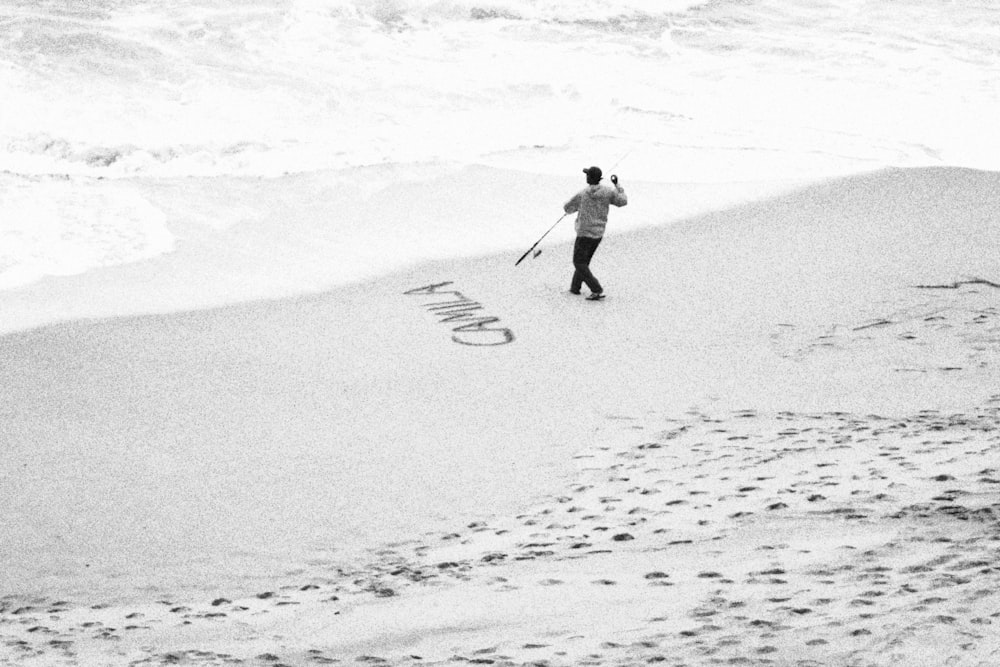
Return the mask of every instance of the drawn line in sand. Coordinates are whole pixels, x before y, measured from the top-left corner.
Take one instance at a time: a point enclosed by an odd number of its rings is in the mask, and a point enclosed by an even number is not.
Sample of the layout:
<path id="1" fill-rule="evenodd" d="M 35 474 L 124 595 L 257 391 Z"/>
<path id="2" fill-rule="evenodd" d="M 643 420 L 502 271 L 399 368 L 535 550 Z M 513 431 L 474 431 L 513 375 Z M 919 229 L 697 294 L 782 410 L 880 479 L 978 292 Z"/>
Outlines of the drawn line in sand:
<path id="1" fill-rule="evenodd" d="M 893 324 L 893 322 L 888 320 L 879 320 L 868 324 L 853 328 L 852 331 L 859 331 L 871 328 L 885 326 Z"/>
<path id="2" fill-rule="evenodd" d="M 483 309 L 483 305 L 454 290 L 438 291 L 442 288 L 451 285 L 452 280 L 411 289 L 403 293 L 407 295 L 421 295 L 444 296 L 446 300 L 420 304 L 427 310 L 437 316 L 442 323 L 460 323 L 452 329 L 453 333 L 452 340 L 459 344 L 473 346 L 495 346 L 514 342 L 515 336 L 509 328 L 487 326 L 500 321 L 498 317 L 487 316 L 483 317 L 474 316 L 470 313 Z"/>
<path id="3" fill-rule="evenodd" d="M 957 281 L 950 284 L 930 285 L 916 285 L 915 288 L 920 289 L 957 289 L 962 286 L 967 285 L 980 284 L 995 288 L 1000 288 L 1000 284 L 981 278 L 973 278 L 965 281 Z"/>

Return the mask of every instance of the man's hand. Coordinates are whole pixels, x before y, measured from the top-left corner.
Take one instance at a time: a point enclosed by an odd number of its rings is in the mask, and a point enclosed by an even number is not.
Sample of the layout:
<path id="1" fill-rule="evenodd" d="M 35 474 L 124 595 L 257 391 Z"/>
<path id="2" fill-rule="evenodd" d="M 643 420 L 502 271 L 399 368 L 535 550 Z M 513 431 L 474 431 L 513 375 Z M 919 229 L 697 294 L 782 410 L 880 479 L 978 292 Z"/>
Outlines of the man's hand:
<path id="1" fill-rule="evenodd" d="M 618 185 L 618 180 L 617 176 L 613 174 L 610 178 L 611 182 L 616 186 Z"/>

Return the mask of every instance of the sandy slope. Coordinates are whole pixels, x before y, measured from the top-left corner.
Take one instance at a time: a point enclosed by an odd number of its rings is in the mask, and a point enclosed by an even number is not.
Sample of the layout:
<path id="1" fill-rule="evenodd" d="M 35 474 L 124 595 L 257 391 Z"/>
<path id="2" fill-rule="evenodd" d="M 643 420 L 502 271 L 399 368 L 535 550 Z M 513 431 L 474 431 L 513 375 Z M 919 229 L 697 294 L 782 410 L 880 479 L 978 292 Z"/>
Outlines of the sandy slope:
<path id="1" fill-rule="evenodd" d="M 539 258 L 514 270 L 510 256 L 445 261 L 320 296 L 175 315 L 77 323 L 0 338 L 8 396 L 2 421 L 12 454 L 3 464 L 9 591 L 26 576 L 49 594 L 13 594 L 0 601 L 0 654 L 15 664 L 321 664 L 333 661 L 595 664 L 996 664 L 996 502 L 998 287 L 997 174 L 945 169 L 883 172 L 834 181 L 757 204 L 606 239 L 594 267 L 611 296 L 597 305 L 566 294 L 568 249 L 549 246 Z M 482 332 L 440 310 L 462 306 L 496 319 Z M 374 549 L 345 561 L 332 535 Z M 452 340 L 503 339 L 511 344 L 475 348 Z M 101 576 L 90 582 L 84 573 L 92 559 Z M 53 559 L 55 539 L 73 538 Z"/>

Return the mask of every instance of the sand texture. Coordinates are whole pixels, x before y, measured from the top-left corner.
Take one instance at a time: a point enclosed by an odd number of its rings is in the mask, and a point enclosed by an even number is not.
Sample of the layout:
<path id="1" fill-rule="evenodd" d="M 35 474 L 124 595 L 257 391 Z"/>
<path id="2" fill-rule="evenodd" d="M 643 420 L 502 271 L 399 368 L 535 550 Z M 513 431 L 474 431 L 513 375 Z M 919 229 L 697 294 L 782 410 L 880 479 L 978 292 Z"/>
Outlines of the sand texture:
<path id="1" fill-rule="evenodd" d="M 443 260 L 323 294 L 182 313 L 73 322 L 0 337 L 7 397 L 0 422 L 9 452 L 0 469 L 7 525 L 0 613 L 0 665 L 568 665 L 990 666 L 1000 664 L 1000 261 L 996 198 L 1000 175 L 961 169 L 890 170 L 822 183 L 772 198 L 606 238 L 594 265 L 610 296 L 599 304 L 568 294 L 569 248 L 554 239 L 542 255 L 513 268 L 518 255 Z"/>
<path id="2" fill-rule="evenodd" d="M 1 637 L 15 664 L 332 664 L 336 662 L 411 664 L 784 664 L 807 665 L 929 664 L 991 665 L 1000 659 L 995 630 L 1000 621 L 1000 532 L 997 528 L 999 469 L 985 466 L 1000 453 L 1000 396 L 990 405 L 966 414 L 923 413 L 901 417 L 839 413 L 815 414 L 741 412 L 715 415 L 693 414 L 674 419 L 617 417 L 620 445 L 591 447 L 574 456 L 578 470 L 571 484 L 518 516 L 474 523 L 443 535 L 429 535 L 375 552 L 355 568 L 303 573 L 298 583 L 239 599 L 157 600 L 144 605 L 83 607 L 51 599 L 4 598 Z"/>

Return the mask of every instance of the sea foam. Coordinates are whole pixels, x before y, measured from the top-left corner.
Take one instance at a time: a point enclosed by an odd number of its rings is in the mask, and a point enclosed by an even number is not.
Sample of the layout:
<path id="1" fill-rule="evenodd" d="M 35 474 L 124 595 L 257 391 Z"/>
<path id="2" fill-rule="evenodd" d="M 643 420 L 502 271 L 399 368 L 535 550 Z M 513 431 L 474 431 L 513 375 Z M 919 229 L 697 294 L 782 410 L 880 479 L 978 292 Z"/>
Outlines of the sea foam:
<path id="1" fill-rule="evenodd" d="M 837 156 L 845 170 L 861 165 L 957 164 L 980 167 L 1000 152 L 990 120 L 1000 114 L 1000 96 L 994 86 L 1000 66 L 986 27 L 997 22 L 998 10 L 966 2 L 932 10 L 921 0 L 894 3 L 892 11 L 847 0 L 824 6 L 792 6 L 772 0 L 757 3 L 630 0 L 603 2 L 424 0 L 304 0 L 244 3 L 192 0 L 182 3 L 15 3 L 0 34 L 0 70 L 7 100 L 0 112 L 0 169 L 21 173 L 85 174 L 105 176 L 266 175 L 383 163 L 434 160 L 476 161 L 494 153 L 534 146 L 585 148 L 603 136 L 662 147 L 661 157 L 702 147 L 727 151 L 723 164 L 759 178 L 759 156 L 776 151 L 798 162 Z"/>
<path id="2" fill-rule="evenodd" d="M 904 0 L 887 7 L 855 0 L 790 5 L 779 0 L 694 2 L 687 0 L 322 0 L 46 1 L 15 0 L 4 8 L 0 25 L 0 171 L 29 176 L 70 176 L 78 185 L 25 185 L 15 193 L 0 227 L 7 267 L 3 285 L 23 284 L 33 275 L 67 273 L 169 250 L 157 214 L 145 215 L 95 196 L 94 181 L 204 177 L 274 178 L 382 165 L 481 165 L 551 174 L 576 173 L 583 164 L 617 165 L 624 178 L 648 181 L 717 183 L 799 179 L 874 170 L 886 166 L 959 166 L 1000 169 L 1000 138 L 993 119 L 1000 117 L 1000 61 L 994 43 L 1000 8 L 969 0 L 940 5 L 922 0 Z M 45 242 L 66 235 L 76 240 L 42 251 Z"/>
<path id="3" fill-rule="evenodd" d="M 175 239 L 167 228 L 165 214 L 143 198 L 121 186 L 88 184 L 66 179 L 27 179 L 6 177 L 0 194 L 0 290 L 29 284 L 47 275 L 72 275 L 94 268 L 132 262 L 172 251 Z"/>

